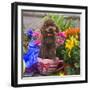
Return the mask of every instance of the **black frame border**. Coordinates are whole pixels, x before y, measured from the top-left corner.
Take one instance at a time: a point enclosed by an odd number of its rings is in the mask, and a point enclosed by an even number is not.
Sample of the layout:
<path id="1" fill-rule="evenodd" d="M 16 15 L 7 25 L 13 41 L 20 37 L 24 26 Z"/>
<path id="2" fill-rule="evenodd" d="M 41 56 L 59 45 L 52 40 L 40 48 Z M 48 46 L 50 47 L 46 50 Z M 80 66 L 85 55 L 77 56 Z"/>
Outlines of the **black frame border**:
<path id="1" fill-rule="evenodd" d="M 88 81 L 88 7 L 86 6 L 82 6 L 66 5 L 50 4 L 36 3 L 20 2 L 15 2 L 11 4 L 11 86 L 16 87 L 32 86 L 36 86 L 49 85 L 54 85 L 63 84 L 67 84 L 82 83 L 87 83 Z M 42 6 L 46 7 L 49 7 L 53 8 L 51 7 L 57 8 L 61 8 L 59 7 L 63 8 L 67 8 L 80 9 L 84 9 L 85 11 L 85 31 L 86 29 L 85 34 L 85 40 L 86 38 L 85 43 L 85 61 L 86 59 L 85 64 L 85 72 L 86 70 L 85 76 L 85 80 L 72 81 L 56 82 L 39 83 L 29 84 L 18 84 L 18 78 L 17 74 L 18 68 L 18 64 L 17 60 L 18 54 L 17 47 L 18 49 L 18 36 L 17 38 L 18 32 L 18 19 L 17 21 L 18 17 L 18 7 L 19 5 L 28 6 L 35 6 L 39 7 L 37 6 L 42 7 Z"/>

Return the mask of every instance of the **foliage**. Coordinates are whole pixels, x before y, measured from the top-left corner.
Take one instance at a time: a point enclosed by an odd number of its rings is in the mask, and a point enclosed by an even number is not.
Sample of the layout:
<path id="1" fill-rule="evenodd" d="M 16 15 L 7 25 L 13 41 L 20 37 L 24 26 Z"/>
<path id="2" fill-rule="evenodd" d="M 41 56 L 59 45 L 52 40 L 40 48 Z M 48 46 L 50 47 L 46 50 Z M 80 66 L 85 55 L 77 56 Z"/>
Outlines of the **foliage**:
<path id="1" fill-rule="evenodd" d="M 79 68 L 80 70 L 80 48 L 76 46 L 72 48 L 70 57 L 68 54 L 68 50 L 66 49 L 65 48 L 63 44 L 62 46 L 58 47 L 56 51 L 57 58 L 58 56 L 59 58 L 64 60 L 64 64 L 68 64 L 69 66 L 68 67 L 64 67 L 66 72 L 67 72 L 67 75 L 72 75 L 79 74 L 80 73 Z"/>
<path id="2" fill-rule="evenodd" d="M 64 31 L 69 28 L 73 26 L 73 22 L 72 19 L 70 19 L 66 20 L 65 17 L 66 16 L 60 15 L 49 14 L 50 17 L 55 23 L 61 31 Z"/>
<path id="3" fill-rule="evenodd" d="M 64 60 L 64 64 L 68 64 L 70 66 L 66 67 L 63 68 L 65 68 L 65 72 L 67 72 L 67 75 L 71 75 L 80 74 L 80 43 L 79 39 L 75 36 L 70 35 L 68 38 L 67 37 L 63 45 L 59 46 L 56 50 L 56 56 L 59 57 L 59 58 Z"/>

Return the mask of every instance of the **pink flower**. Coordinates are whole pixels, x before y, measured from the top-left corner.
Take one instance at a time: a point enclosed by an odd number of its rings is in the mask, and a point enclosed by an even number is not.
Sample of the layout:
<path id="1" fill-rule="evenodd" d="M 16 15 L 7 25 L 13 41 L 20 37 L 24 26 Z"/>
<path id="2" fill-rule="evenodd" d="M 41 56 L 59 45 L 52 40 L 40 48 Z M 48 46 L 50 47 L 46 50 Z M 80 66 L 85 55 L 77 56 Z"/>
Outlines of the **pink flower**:
<path id="1" fill-rule="evenodd" d="M 58 39 L 57 38 L 56 43 L 63 44 L 64 42 L 64 40 Z"/>
<path id="2" fill-rule="evenodd" d="M 41 41 L 39 40 L 35 40 L 35 44 L 40 46 L 41 45 Z"/>
<path id="3" fill-rule="evenodd" d="M 58 36 L 65 38 L 66 38 L 66 36 L 64 32 L 61 32 L 57 33 L 57 37 Z"/>
<path id="4" fill-rule="evenodd" d="M 64 40 L 60 40 L 60 42 L 59 40 L 60 44 L 64 44 Z"/>
<path id="5" fill-rule="evenodd" d="M 35 37 L 37 37 L 41 34 L 38 32 L 34 32 L 32 36 Z"/>

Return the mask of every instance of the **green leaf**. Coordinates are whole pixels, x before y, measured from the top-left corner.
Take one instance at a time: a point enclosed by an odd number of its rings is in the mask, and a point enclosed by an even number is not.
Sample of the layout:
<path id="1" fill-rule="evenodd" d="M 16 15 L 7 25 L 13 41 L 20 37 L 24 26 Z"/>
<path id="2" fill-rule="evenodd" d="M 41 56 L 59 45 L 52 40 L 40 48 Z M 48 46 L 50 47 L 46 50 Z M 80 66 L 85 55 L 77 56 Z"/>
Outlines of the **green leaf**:
<path id="1" fill-rule="evenodd" d="M 68 75 L 74 75 L 75 73 L 75 69 L 72 67 L 69 66 L 65 68 L 66 71 Z"/>

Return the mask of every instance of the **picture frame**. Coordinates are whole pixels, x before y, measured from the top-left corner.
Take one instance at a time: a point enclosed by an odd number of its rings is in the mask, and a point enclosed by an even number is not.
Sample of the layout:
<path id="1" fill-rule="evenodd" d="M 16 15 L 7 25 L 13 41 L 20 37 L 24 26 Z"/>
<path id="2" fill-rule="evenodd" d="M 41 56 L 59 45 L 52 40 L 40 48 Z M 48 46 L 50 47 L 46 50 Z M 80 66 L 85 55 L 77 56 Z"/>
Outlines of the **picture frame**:
<path id="1" fill-rule="evenodd" d="M 16 87 L 33 86 L 51 85 L 66 84 L 84 83 L 87 83 L 88 81 L 88 45 L 87 47 L 88 41 L 88 7 L 86 6 L 80 6 L 68 5 L 50 4 L 37 3 L 19 2 L 15 2 L 11 4 L 11 86 Z M 79 35 L 79 39 L 78 41 L 80 42 L 78 51 L 79 50 L 80 50 L 79 55 L 80 61 L 79 59 L 79 67 L 78 65 L 77 63 L 74 63 L 74 68 L 80 68 L 76 71 L 74 72 L 73 71 L 69 74 L 65 74 L 65 77 L 60 71 L 60 76 L 54 76 L 50 73 L 48 73 L 48 74 L 44 71 L 40 71 L 40 75 L 35 74 L 35 78 L 34 76 L 33 78 L 34 74 L 30 72 L 30 73 L 27 74 L 28 70 L 25 74 L 25 70 L 23 74 L 23 70 L 29 67 L 27 66 L 24 67 L 25 61 L 23 65 L 23 63 L 22 58 L 23 60 L 23 55 L 24 51 L 23 48 L 24 38 L 23 40 L 24 32 L 27 36 L 27 32 L 24 30 L 26 30 L 32 27 L 36 30 L 40 24 L 41 25 L 44 22 L 40 22 L 40 23 L 38 26 L 38 24 L 41 18 L 46 16 L 52 14 L 52 16 L 58 16 L 60 15 L 66 18 L 64 21 L 68 18 L 73 21 L 74 25 L 74 27 L 77 27 L 77 25 L 80 29 Z M 41 53 L 41 57 L 45 57 L 50 58 L 50 59 L 53 57 L 54 53 L 52 53 L 51 57 L 48 56 L 50 56 L 49 49 L 53 52 L 51 48 L 47 49 L 48 51 Z M 60 25 L 60 29 L 63 30 L 66 29 L 64 24 L 62 28 Z M 73 67 L 68 70 L 75 70 L 73 68 Z M 66 72 L 65 69 L 66 70 L 64 66 L 64 73 Z M 53 44 L 50 44 L 52 48 L 55 48 L 51 45 Z M 45 53 L 48 53 L 49 55 L 45 55 Z M 31 54 L 33 53 L 30 53 L 31 57 L 32 56 Z M 30 68 L 30 64 L 31 64 L 30 62 L 29 66 Z M 73 72 L 75 74 L 72 74 L 72 72 Z M 71 57 L 70 55 L 69 59 Z M 41 74 L 45 73 L 44 74 L 44 75 Z M 45 46 L 42 48 L 43 49 Z M 61 18 L 60 20 L 62 20 Z M 71 25 L 70 27 L 72 27 Z M 52 28 L 51 26 L 50 28 Z M 46 30 L 48 30 L 47 28 Z M 42 32 L 44 32 L 43 30 Z M 75 40 L 74 38 L 73 40 Z M 77 55 L 76 57 L 78 57 Z M 64 29 L 63 28 L 64 26 Z M 66 36 L 65 37 L 66 39 Z M 26 45 L 26 42 L 25 43 Z M 31 48 L 30 49 L 31 51 Z M 56 51 L 56 48 L 55 49 Z M 43 55 L 44 53 L 44 56 Z M 41 68 L 42 70 L 42 67 Z M 63 73 L 63 70 L 62 71 Z M 50 74 L 50 77 L 49 75 Z M 33 76 L 30 76 L 31 75 Z M 38 77 L 39 76 L 41 77 Z"/>

